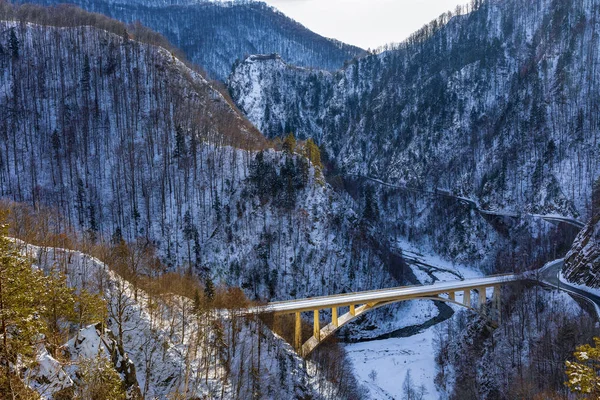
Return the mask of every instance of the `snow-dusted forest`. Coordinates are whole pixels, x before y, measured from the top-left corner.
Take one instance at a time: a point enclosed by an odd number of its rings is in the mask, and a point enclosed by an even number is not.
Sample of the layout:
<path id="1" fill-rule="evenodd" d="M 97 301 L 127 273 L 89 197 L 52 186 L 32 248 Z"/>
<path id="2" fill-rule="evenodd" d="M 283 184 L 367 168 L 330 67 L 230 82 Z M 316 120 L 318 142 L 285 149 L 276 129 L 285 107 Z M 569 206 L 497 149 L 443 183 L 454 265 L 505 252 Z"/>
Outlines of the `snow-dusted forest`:
<path id="1" fill-rule="evenodd" d="M 49 27 L 8 23 L 2 29 L 13 32 L 18 44 L 18 55 L 4 55 L 3 108 L 11 110 L 3 126 L 2 171 L 2 194 L 14 201 L 55 207 L 67 217 L 67 221 L 91 237 L 122 238 L 128 241 L 141 240 L 155 247 L 169 268 L 189 272 L 246 289 L 253 298 L 285 298 L 380 287 L 404 282 L 389 280 L 387 269 L 402 268 L 382 259 L 387 256 L 360 224 L 351 197 L 340 195 L 325 184 L 320 167 L 304 157 L 309 145 L 297 142 L 287 153 L 264 149 L 266 143 L 208 82 L 163 49 L 95 28 Z"/>
<path id="2" fill-rule="evenodd" d="M 564 374 L 577 371 L 575 349 L 598 335 L 600 152 L 598 66 L 598 0 L 475 0 L 435 19 L 402 43 L 386 46 L 372 53 L 317 35 L 266 4 L 252 1 L 79 1 L 91 13 L 73 6 L 16 5 L 0 0 L 0 338 L 0 398 L 82 398 L 361 399 L 365 398 L 458 399 L 571 398 L 584 390 Z M 246 308 L 268 302 L 466 279 L 501 273 L 524 273 L 522 282 L 502 288 L 501 322 L 455 304 L 424 299 L 390 304 L 358 318 L 304 359 L 294 351 L 292 316 L 248 315 Z M 312 332 L 312 311 L 301 314 L 304 340 Z M 329 322 L 332 310 L 322 310 L 321 319 Z M 563 285 L 571 294 L 551 289 Z"/>
<path id="3" fill-rule="evenodd" d="M 476 199 L 488 208 L 579 215 L 589 219 L 592 183 L 600 170 L 599 141 L 596 109 L 598 105 L 597 68 L 599 62 L 596 33 L 600 4 L 596 1 L 535 1 L 506 0 L 475 2 L 471 6 L 440 16 L 404 42 L 371 56 L 358 59 L 336 73 L 298 68 L 284 58 L 251 56 L 236 67 L 229 81 L 230 91 L 243 112 L 267 136 L 277 136 L 293 130 L 301 138 L 314 137 L 322 146 L 341 173 L 367 175 L 392 183 L 406 182 L 418 187 L 441 188 Z"/>
<path id="4" fill-rule="evenodd" d="M 345 61 L 367 53 L 360 48 L 318 35 L 265 3 L 245 0 L 223 1 L 196 0 L 192 1 L 139 1 L 135 0 L 103 1 L 76 0 L 67 2 L 60 0 L 35 0 L 31 3 L 38 3 L 47 5 L 69 3 L 77 5 L 89 11 L 101 13 L 128 23 L 140 22 L 165 36 L 170 42 L 185 52 L 188 58 L 208 72 L 214 78 L 225 81 L 231 72 L 233 64 L 251 54 L 264 54 L 277 53 L 282 55 L 291 62 L 298 65 L 335 71 L 343 66 Z"/>

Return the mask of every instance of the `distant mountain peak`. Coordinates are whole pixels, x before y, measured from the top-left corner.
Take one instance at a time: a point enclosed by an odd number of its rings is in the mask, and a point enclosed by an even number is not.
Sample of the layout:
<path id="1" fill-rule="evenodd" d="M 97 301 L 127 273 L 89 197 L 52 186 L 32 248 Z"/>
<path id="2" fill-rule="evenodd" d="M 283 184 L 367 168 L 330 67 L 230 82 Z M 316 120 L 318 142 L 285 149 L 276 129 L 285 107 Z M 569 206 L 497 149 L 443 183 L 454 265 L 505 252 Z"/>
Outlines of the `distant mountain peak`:
<path id="1" fill-rule="evenodd" d="M 317 70 L 293 68 L 283 63 L 251 57 L 237 64 L 229 80 L 230 92 L 243 113 L 267 136 L 284 136 L 291 131 L 301 138 L 311 137 L 320 143 L 340 172 L 379 177 L 436 187 L 440 184 L 478 199 L 487 207 L 569 215 L 586 214 L 591 184 L 600 171 L 600 133 L 593 110 L 600 101 L 594 72 L 600 62 L 594 43 L 594 10 L 580 3 L 508 0 L 477 3 L 472 12 L 447 13 L 414 34 L 404 43 L 385 52 L 356 59 L 340 70 L 327 75 Z"/>
<path id="2" fill-rule="evenodd" d="M 236 60 L 242 60 L 251 54 L 265 54 L 278 53 L 290 64 L 333 71 L 342 67 L 346 61 L 365 54 L 365 50 L 338 41 L 318 35 L 264 2 L 243 0 L 229 1 L 201 0 L 33 0 L 33 2 L 48 5 L 69 2 L 90 11 L 102 13 L 127 23 L 138 21 L 163 35 L 186 54 L 190 60 L 204 68 L 214 78 L 226 81 Z"/>

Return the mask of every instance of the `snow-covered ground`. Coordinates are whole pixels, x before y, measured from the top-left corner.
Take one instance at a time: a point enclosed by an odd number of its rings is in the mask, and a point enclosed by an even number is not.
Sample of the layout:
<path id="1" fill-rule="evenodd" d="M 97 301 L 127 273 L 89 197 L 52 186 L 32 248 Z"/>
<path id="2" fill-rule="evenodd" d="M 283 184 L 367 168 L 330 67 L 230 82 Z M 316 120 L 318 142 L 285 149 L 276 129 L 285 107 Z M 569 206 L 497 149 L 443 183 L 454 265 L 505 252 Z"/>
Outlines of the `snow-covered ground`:
<path id="1" fill-rule="evenodd" d="M 357 380 L 368 389 L 371 399 L 403 399 L 402 390 L 406 375 L 409 370 L 414 387 L 424 386 L 427 392 L 425 399 L 438 399 L 438 393 L 434 384 L 434 378 L 436 373 L 433 342 L 434 334 L 434 329 L 430 328 L 421 333 L 405 338 L 396 338 L 345 345 L 348 356 L 352 363 Z M 376 376 L 371 372 L 375 370 Z"/>
<path id="2" fill-rule="evenodd" d="M 192 300 L 176 295 L 165 293 L 151 297 L 143 289 L 137 289 L 137 300 L 134 287 L 111 270 L 100 260 L 78 251 L 30 245 L 15 239 L 23 254 L 32 259 L 35 266 L 44 270 L 57 266 L 67 277 L 68 285 L 75 288 L 85 288 L 93 292 L 99 291 L 100 284 L 108 306 L 108 327 L 117 339 L 122 325 L 124 357 L 135 366 L 135 370 L 125 365 L 130 382 L 137 386 L 145 398 L 168 399 L 176 392 L 188 398 L 249 398 L 250 396 L 236 394 L 249 382 L 252 369 L 257 368 L 261 387 L 266 388 L 265 398 L 275 399 L 301 398 L 332 399 L 325 391 L 331 386 L 321 372 L 313 369 L 309 375 L 303 361 L 290 346 L 274 335 L 261 323 L 248 319 L 234 321 L 230 316 L 210 312 L 192 319 Z M 102 347 L 104 354 L 113 354 L 112 348 L 93 325 L 81 331 L 78 337 L 70 340 L 65 347 L 73 359 L 65 365 L 50 356 L 42 346 L 37 355 L 38 365 L 26 374 L 27 384 L 45 398 L 50 398 L 53 393 L 74 383 L 76 370 L 72 367 L 78 359 L 94 357 Z M 228 348 L 228 356 L 218 356 L 215 350 L 221 351 Z M 262 338 L 259 346 L 257 337 Z M 115 338 L 110 343 L 118 343 Z"/>
<path id="3" fill-rule="evenodd" d="M 433 283 L 431 275 L 440 281 L 460 280 L 480 277 L 484 276 L 483 272 L 473 267 L 453 263 L 428 250 L 422 249 L 402 238 L 397 238 L 396 242 L 396 246 L 401 249 L 404 260 L 408 263 L 416 277 L 423 283 Z"/>
<path id="4" fill-rule="evenodd" d="M 391 308 L 392 312 L 384 314 L 383 318 L 379 321 L 371 321 L 373 325 L 358 327 L 361 339 L 374 339 L 386 334 L 408 327 L 421 325 L 429 320 L 438 316 L 439 312 L 433 301 L 423 300 L 410 301 L 398 303 L 396 308 Z M 355 330 L 350 331 L 355 333 Z M 371 330 L 373 327 L 377 328 Z"/>
<path id="5" fill-rule="evenodd" d="M 413 389 L 419 391 L 420 386 L 425 389 L 424 399 L 439 399 L 441 394 L 437 390 L 433 381 L 436 375 L 435 346 L 436 326 L 424 330 L 412 336 L 403 338 L 394 338 L 349 344 L 344 346 L 352 365 L 356 378 L 369 392 L 369 398 L 375 400 L 404 399 L 404 385 L 409 370 Z M 429 264 L 433 268 L 432 273 L 441 280 L 457 279 L 453 272 L 463 274 L 470 277 L 481 275 L 479 271 L 465 267 L 455 267 L 431 254 L 416 254 L 415 248 L 404 252 L 406 258 L 416 257 L 421 262 Z M 402 315 L 397 316 L 399 320 L 405 319 L 405 326 L 417 325 L 426 321 L 426 312 L 433 301 L 411 301 L 401 309 Z M 553 303 L 552 309 L 559 309 L 570 315 L 577 315 L 580 309 L 576 302 L 566 293 L 558 291 L 548 295 L 548 304 Z M 587 287 L 583 285 L 574 285 L 566 281 L 561 273 L 560 281 L 599 296 L 600 290 Z M 463 299 L 462 293 L 456 293 L 456 301 L 461 303 Z M 450 271 L 438 274 L 434 268 L 446 269 Z M 493 294 L 493 289 L 489 288 L 486 294 L 489 300 Z M 456 312 L 463 308 L 458 305 L 450 304 Z M 472 293 L 472 301 L 475 302 L 477 294 Z M 420 269 L 411 265 L 416 272 Z M 430 277 L 425 272 L 423 276 Z"/>
<path id="6" fill-rule="evenodd" d="M 437 399 L 439 395 L 433 382 L 436 372 L 433 340 L 435 333 L 434 326 L 409 337 L 384 339 L 345 345 L 346 352 L 352 363 L 355 375 L 360 384 L 367 388 L 371 399 L 403 399 L 403 386 L 409 369 L 414 389 L 418 389 L 422 385 L 426 391 L 424 399 Z M 453 264 L 428 251 L 422 250 L 407 242 L 402 241 L 397 244 L 402 250 L 404 259 L 408 262 L 416 277 L 424 284 L 432 283 L 433 279 L 440 281 L 446 281 L 479 277 L 485 275 L 480 271 L 471 267 Z M 437 315 L 438 311 L 433 301 L 418 300 L 408 302 L 400 308 L 394 325 L 400 328 L 422 324 Z M 456 293 L 456 302 L 462 302 L 463 297 L 462 293 Z M 490 287 L 487 294 L 488 298 L 492 296 L 493 291 Z M 450 305 L 456 311 L 462 307 L 456 305 Z"/>

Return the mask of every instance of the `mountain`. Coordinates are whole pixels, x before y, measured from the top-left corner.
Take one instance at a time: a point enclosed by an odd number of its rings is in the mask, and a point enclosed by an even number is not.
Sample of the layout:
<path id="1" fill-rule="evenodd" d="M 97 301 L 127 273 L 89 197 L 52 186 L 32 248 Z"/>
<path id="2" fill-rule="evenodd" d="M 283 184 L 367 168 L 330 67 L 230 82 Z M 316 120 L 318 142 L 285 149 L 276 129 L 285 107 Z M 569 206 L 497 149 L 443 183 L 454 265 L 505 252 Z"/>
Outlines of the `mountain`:
<path id="1" fill-rule="evenodd" d="M 566 255 L 563 271 L 564 276 L 571 282 L 586 285 L 593 288 L 600 288 L 600 179 L 596 182 L 593 200 L 593 217 L 580 233 L 577 237 L 570 252 Z"/>
<path id="2" fill-rule="evenodd" d="M 600 225 L 599 218 L 596 218 L 586 226 L 575 240 L 572 250 L 567 254 L 563 271 L 564 275 L 569 282 L 586 285 L 592 288 L 600 288 L 600 281 L 599 277 L 600 269 Z"/>
<path id="3" fill-rule="evenodd" d="M 240 1 L 228 2 L 177 0 L 173 1 L 103 0 L 35 0 L 34 2 L 47 5 L 58 4 L 68 2 L 79 6 L 89 11 L 98 12 L 128 23 L 140 22 L 165 36 L 168 40 L 183 51 L 189 59 L 207 71 L 214 78 L 225 81 L 229 75 L 235 62 L 251 54 L 263 54 L 278 53 L 294 64 L 329 70 L 336 70 L 342 67 L 345 61 L 364 54 L 364 50 L 335 40 L 322 37 L 306 28 L 265 3 L 252 1 Z"/>
<path id="4" fill-rule="evenodd" d="M 471 13 L 446 14 L 401 45 L 354 61 L 338 72 L 289 65 L 277 54 L 250 56 L 235 66 L 227 93 L 182 57 L 164 38 L 138 24 L 129 25 L 73 7 L 16 6 L 0 1 L 0 219 L 9 221 L 12 236 L 39 246 L 4 238 L 3 256 L 12 267 L 2 276 L 20 319 L 5 329 L 5 342 L 24 342 L 3 355 L 7 382 L 0 382 L 0 397 L 12 391 L 12 375 L 46 398 L 68 398 L 86 386 L 86 359 L 98 354 L 96 370 L 107 372 L 116 391 L 124 380 L 131 398 L 140 393 L 146 398 L 366 398 L 352 375 L 367 366 L 362 349 L 353 369 L 336 343 L 324 343 L 310 360 L 302 360 L 289 346 L 292 318 L 258 317 L 245 311 L 254 302 L 329 295 L 536 268 L 571 243 L 565 226 L 553 227 L 536 213 L 593 216 L 566 261 L 574 277 L 595 286 L 598 192 L 588 201 L 598 169 L 595 21 L 600 8 L 591 0 L 568 4 L 557 1 L 473 1 Z M 440 369 L 434 385 L 458 398 L 529 394 L 516 377 L 551 375 L 556 392 L 564 380 L 561 366 L 576 344 L 591 337 L 593 324 L 568 303 L 523 287 L 504 287 L 502 316 L 508 329 L 491 329 L 487 320 L 467 310 L 440 329 L 411 343 L 434 354 Z M 450 318 L 455 310 L 444 303 L 422 298 L 419 303 L 398 304 L 372 311 L 338 334 L 346 341 L 399 338 Z M 407 374 L 403 388 L 411 392 L 410 373 L 388 348 L 376 354 Z M 242 7 L 248 4 L 184 3 L 176 7 Z M 541 341 L 524 352 L 523 329 Z M 552 346 L 551 364 L 538 363 L 539 355 Z M 377 370 L 371 370 L 367 384 L 376 391 Z M 16 242 L 27 257 L 7 250 Z M 305 339 L 313 327 L 306 324 L 300 328 Z M 267 140 L 246 117 L 274 139 Z M 562 340 L 565 331 L 582 333 Z M 329 322 L 330 309 L 319 314 Z"/>
<path id="5" fill-rule="evenodd" d="M 100 357 L 109 359 L 128 388 L 129 398 L 148 398 L 167 399 L 176 395 L 188 398 L 231 398 L 241 399 L 260 398 L 287 399 L 297 397 L 323 399 L 343 386 L 332 386 L 327 380 L 327 373 L 318 372 L 309 374 L 303 361 L 289 345 L 276 336 L 260 320 L 238 316 L 233 308 L 224 319 L 219 312 L 203 310 L 201 314 L 193 314 L 194 300 L 172 293 L 177 283 L 173 278 L 166 292 L 148 292 L 125 280 L 97 259 L 81 252 L 45 246 L 41 247 L 19 243 L 22 252 L 36 261 L 37 267 L 49 272 L 58 266 L 64 272 L 70 285 L 78 290 L 82 288 L 92 292 L 101 291 L 108 304 L 107 330 L 100 324 L 88 326 L 76 332 L 60 350 L 61 356 L 54 358 L 41 343 L 38 347 L 36 361 L 25 373 L 26 383 L 46 399 L 73 398 L 73 390 L 81 385 L 81 368 L 85 366 L 85 360 Z"/>
<path id="6" fill-rule="evenodd" d="M 296 143 L 284 152 L 267 148 L 267 143 L 208 82 L 165 49 L 137 39 L 133 30 L 125 36 L 122 23 L 74 9 L 67 27 L 61 27 L 60 10 L 40 8 L 32 22 L 30 6 L 10 11 L 25 23 L 0 21 L 2 54 L 0 58 L 0 108 L 3 119 L 0 132 L 4 145 L 0 150 L 0 192 L 3 197 L 41 207 L 49 207 L 65 216 L 68 224 L 85 233 L 88 238 L 150 243 L 171 270 L 185 271 L 235 287 L 242 287 L 251 298 L 281 299 L 392 286 L 415 280 L 400 261 L 362 218 L 354 199 L 336 192 L 324 181 L 317 150 L 312 149 L 312 160 L 307 159 L 308 143 Z M 43 19 L 45 26 L 34 23 Z"/>
<path id="7" fill-rule="evenodd" d="M 473 2 L 472 8 L 444 14 L 413 35 L 404 43 L 377 54 L 358 59 L 337 73 L 294 67 L 293 61 L 277 56 L 249 56 L 236 67 L 230 78 L 230 92 L 240 108 L 263 133 L 271 137 L 284 135 L 291 130 L 300 138 L 312 137 L 320 144 L 339 173 L 345 176 L 357 175 L 373 177 L 391 184 L 406 185 L 416 188 L 443 189 L 474 200 L 483 208 L 544 214 L 553 213 L 571 216 L 589 216 L 592 183 L 600 172 L 599 84 L 597 71 L 600 59 L 596 22 L 599 18 L 600 2 L 596 0 L 565 2 L 561 0 L 490 0 Z"/>

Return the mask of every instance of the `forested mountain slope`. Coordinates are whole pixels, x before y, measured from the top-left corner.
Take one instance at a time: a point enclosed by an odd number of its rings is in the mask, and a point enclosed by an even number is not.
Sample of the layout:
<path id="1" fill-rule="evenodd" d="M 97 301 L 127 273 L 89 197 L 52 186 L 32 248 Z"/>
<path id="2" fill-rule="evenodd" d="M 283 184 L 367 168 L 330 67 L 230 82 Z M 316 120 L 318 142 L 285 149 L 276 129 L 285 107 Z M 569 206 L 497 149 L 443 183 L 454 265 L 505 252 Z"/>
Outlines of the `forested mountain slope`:
<path id="1" fill-rule="evenodd" d="M 289 65 L 277 57 L 250 57 L 237 66 L 230 79 L 230 91 L 239 106 L 263 133 L 275 137 L 291 130 L 301 137 L 313 137 L 321 144 L 342 173 L 374 176 L 391 183 L 406 182 L 414 187 L 443 188 L 476 199 L 485 208 L 589 216 L 592 183 L 600 171 L 600 131 L 598 123 L 600 96 L 598 73 L 600 58 L 598 29 L 600 2 L 596 0 L 563 1 L 559 0 L 490 0 L 473 2 L 473 12 L 443 15 L 401 45 L 377 55 L 361 58 L 337 73 L 307 70 Z"/>
<path id="2" fill-rule="evenodd" d="M 352 394 L 339 391 L 341 386 L 333 385 L 326 380 L 332 376 L 318 372 L 309 375 L 306 365 L 290 346 L 277 337 L 256 317 L 247 318 L 239 315 L 238 308 L 244 305 L 242 295 L 229 311 L 219 311 L 207 306 L 205 292 L 198 301 L 171 293 L 178 282 L 173 278 L 168 292 L 149 292 L 125 280 L 96 258 L 79 252 L 44 246 L 39 247 L 20 243 L 21 251 L 32 259 L 39 268 L 50 274 L 59 269 L 70 286 L 78 291 L 84 288 L 92 293 L 101 293 L 107 304 L 107 322 L 75 331 L 67 344 L 54 353 L 63 353 L 53 357 L 41 342 L 38 347 L 35 363 L 31 364 L 24 375 L 25 382 L 45 399 L 73 398 L 73 392 L 79 393 L 82 382 L 81 370 L 85 367 L 85 360 L 107 357 L 117 370 L 129 389 L 129 398 L 140 398 L 165 399 L 174 397 L 246 399 L 257 398 L 283 399 L 308 397 L 324 399 Z"/>
<path id="3" fill-rule="evenodd" d="M 145 25 L 162 34 L 172 43 L 186 53 L 187 57 L 207 71 L 212 77 L 225 81 L 230 73 L 234 63 L 250 54 L 263 54 L 278 53 L 294 64 L 330 70 L 336 70 L 342 67 L 344 62 L 365 53 L 362 49 L 319 36 L 265 3 L 252 1 L 235 1 L 231 2 L 178 0 L 172 1 L 155 1 L 121 0 L 117 1 L 97 0 L 34 0 L 33 2 L 47 5 L 69 3 L 77 5 L 89 11 L 99 12 L 128 23 L 139 21 Z"/>
<path id="4" fill-rule="evenodd" d="M 579 284 L 583 284 L 593 288 L 600 288 L 600 179 L 598 179 L 595 185 L 592 208 L 593 211 L 591 219 L 577 237 L 570 252 L 566 256 L 563 272 L 566 278 L 570 281 Z"/>
<path id="5" fill-rule="evenodd" d="M 90 26 L 65 28 L 1 21 L 0 109 L 4 118 L 0 127 L 0 194 L 15 201 L 55 207 L 70 223 L 94 237 L 115 238 L 155 246 L 168 268 L 184 270 L 244 289 L 253 298 L 288 298 L 397 285 L 412 277 L 401 275 L 403 266 L 382 242 L 374 239 L 355 211 L 353 199 L 337 194 L 324 181 L 316 154 L 306 159 L 309 144 L 298 143 L 288 146 L 286 152 L 247 150 L 264 142 L 208 83 L 165 50 Z"/>

